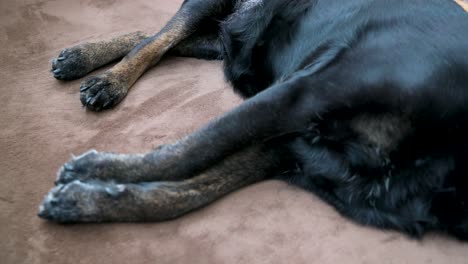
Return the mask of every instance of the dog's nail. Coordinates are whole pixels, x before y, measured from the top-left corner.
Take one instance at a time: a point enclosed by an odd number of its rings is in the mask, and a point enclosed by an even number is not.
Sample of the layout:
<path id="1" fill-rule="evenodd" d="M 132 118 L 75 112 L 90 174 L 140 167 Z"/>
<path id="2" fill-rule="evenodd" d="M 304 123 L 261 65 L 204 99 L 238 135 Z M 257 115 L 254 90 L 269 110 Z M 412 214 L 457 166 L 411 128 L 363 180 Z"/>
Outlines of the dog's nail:
<path id="1" fill-rule="evenodd" d="M 94 106 L 94 105 L 97 101 L 98 97 L 97 95 L 94 97 L 93 97 L 89 104 L 89 105 Z"/>
<path id="2" fill-rule="evenodd" d="M 93 98 L 91 97 L 87 99 L 86 102 L 85 106 L 88 106 Z"/>
<path id="3" fill-rule="evenodd" d="M 55 60 L 59 61 L 62 61 L 66 59 L 66 57 L 62 56 L 59 57 Z"/>
<path id="4" fill-rule="evenodd" d="M 82 83 L 80 87 L 80 91 L 82 92 L 87 90 L 96 84 L 96 80 L 93 79 L 93 80 L 86 81 Z"/>
<path id="5" fill-rule="evenodd" d="M 84 92 L 91 88 L 91 86 L 81 86 L 80 88 L 80 92 Z"/>
<path id="6" fill-rule="evenodd" d="M 61 72 L 61 70 L 60 69 L 56 69 L 52 71 L 54 72 L 52 73 L 57 74 Z"/>
<path id="7" fill-rule="evenodd" d="M 98 92 L 94 97 L 90 103 L 91 106 L 95 106 L 94 105 L 100 97 L 102 94 L 102 90 Z"/>

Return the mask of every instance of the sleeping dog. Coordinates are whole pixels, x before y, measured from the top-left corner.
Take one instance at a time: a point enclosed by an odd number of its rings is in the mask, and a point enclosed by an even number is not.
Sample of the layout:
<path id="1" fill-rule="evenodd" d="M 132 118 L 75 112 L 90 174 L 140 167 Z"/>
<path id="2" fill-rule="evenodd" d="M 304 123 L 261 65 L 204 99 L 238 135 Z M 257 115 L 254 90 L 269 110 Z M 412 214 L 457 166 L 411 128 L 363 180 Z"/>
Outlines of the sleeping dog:
<path id="1" fill-rule="evenodd" d="M 58 222 L 160 221 L 175 218 L 208 204 L 223 196 L 244 186 L 274 177 L 310 191 L 332 205 L 343 215 L 361 224 L 401 231 L 413 237 L 420 237 L 428 231 L 443 231 L 466 241 L 468 234 L 468 14 L 452 0 L 353 0 L 185 0 L 180 9 L 161 31 L 154 35 L 136 32 L 107 41 L 82 44 L 62 51 L 51 65 L 55 78 L 63 80 L 77 79 L 114 60 L 124 58 L 108 71 L 84 80 L 80 89 L 80 101 L 90 110 L 98 111 L 113 107 L 122 100 L 139 77 L 165 55 L 171 55 L 224 60 L 225 76 L 239 95 L 246 99 L 242 104 L 176 143 L 164 145 L 147 154 L 135 155 L 90 151 L 72 159 L 59 170 L 56 184 L 40 206 L 39 217 Z"/>

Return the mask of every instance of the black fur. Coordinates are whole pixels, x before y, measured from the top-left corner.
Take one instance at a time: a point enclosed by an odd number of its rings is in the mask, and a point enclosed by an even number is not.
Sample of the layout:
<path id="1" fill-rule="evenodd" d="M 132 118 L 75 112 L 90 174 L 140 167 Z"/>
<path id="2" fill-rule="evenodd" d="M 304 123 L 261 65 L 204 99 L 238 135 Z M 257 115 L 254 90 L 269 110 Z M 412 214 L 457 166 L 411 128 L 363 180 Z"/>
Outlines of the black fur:
<path id="1" fill-rule="evenodd" d="M 462 239 L 468 239 L 468 179 L 467 175 L 468 115 L 468 15 L 451 0 L 377 1 L 300 0 L 296 1 L 269 0 L 227 17 L 221 25 L 221 38 L 224 45 L 225 74 L 237 92 L 247 98 L 257 95 L 269 86 L 294 80 L 294 85 L 311 91 L 297 95 L 302 104 L 294 104 L 295 112 L 307 111 L 311 120 L 307 129 L 290 131 L 296 133 L 283 139 L 270 141 L 277 147 L 285 146 L 283 157 L 288 174 L 281 174 L 280 178 L 311 191 L 333 205 L 343 214 L 362 224 L 401 230 L 412 236 L 419 237 L 428 230 L 446 231 Z M 323 105 L 312 112 L 304 107 L 309 104 Z M 365 130 L 371 126 L 388 127 L 384 129 Z M 379 140 L 368 140 L 377 132 Z M 364 131 L 354 128 L 358 122 Z"/>
<path id="2" fill-rule="evenodd" d="M 40 211 L 41 217 L 61 222 L 74 221 L 98 221 L 159 220 L 170 219 L 200 207 L 242 186 L 273 176 L 313 192 L 332 205 L 341 213 L 362 224 L 399 230 L 415 237 L 421 237 L 425 232 L 434 230 L 446 232 L 468 241 L 468 14 L 451 0 L 186 0 L 180 10 L 162 31 L 138 44 L 121 63 L 125 70 L 117 80 L 141 75 L 143 71 L 135 73 L 127 62 L 136 54 L 144 62 L 157 61 L 163 55 L 158 40 L 164 38 L 172 54 L 212 59 L 223 58 L 226 76 L 238 94 L 247 99 L 243 104 L 184 139 L 143 156 L 120 155 L 92 152 L 74 159 L 59 170 L 58 183 L 45 200 Z M 117 190 L 133 190 L 126 201 L 117 205 L 107 196 L 114 180 L 121 185 Z M 91 100 L 84 87 L 83 94 L 89 109 L 102 109 L 92 105 L 96 99 Z M 92 216 L 76 214 L 69 200 L 77 200 L 79 212 L 92 212 Z M 54 74 L 67 73 L 55 67 L 68 59 L 60 57 L 54 62 Z M 91 179 L 102 181 L 100 185 L 86 181 Z M 106 93 L 112 95 L 117 90 L 107 89 Z M 151 56 L 145 49 L 157 51 Z M 172 182 L 158 185 L 157 181 Z"/>

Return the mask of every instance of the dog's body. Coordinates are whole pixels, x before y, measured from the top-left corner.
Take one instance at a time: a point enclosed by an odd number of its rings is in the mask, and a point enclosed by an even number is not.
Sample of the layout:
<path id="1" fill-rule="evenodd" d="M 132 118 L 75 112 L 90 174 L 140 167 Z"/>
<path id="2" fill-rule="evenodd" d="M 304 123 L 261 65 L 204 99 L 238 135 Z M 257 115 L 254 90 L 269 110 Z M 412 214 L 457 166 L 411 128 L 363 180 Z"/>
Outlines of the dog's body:
<path id="1" fill-rule="evenodd" d="M 58 184 L 45 199 L 40 212 L 41 217 L 60 222 L 118 221 L 150 221 L 171 219 L 204 205 L 242 186 L 273 177 L 287 181 L 317 194 L 343 214 L 362 224 L 399 230 L 418 237 L 431 229 L 448 232 L 462 239 L 468 239 L 468 81 L 468 15 L 451 0 L 374 0 L 341 1 L 337 0 L 186 0 L 177 14 L 160 33 L 149 37 L 141 33 L 130 34 L 111 41 L 81 45 L 65 51 L 52 63 L 55 77 L 61 79 L 77 78 L 102 65 L 129 53 L 118 65 L 102 75 L 86 80 L 81 87 L 81 101 L 91 110 L 107 109 L 121 101 L 131 86 L 145 70 L 153 65 L 168 51 L 172 54 L 210 59 L 224 58 L 226 76 L 238 93 L 248 99 L 242 105 L 177 143 L 165 146 L 145 155 L 130 155 L 90 152 L 74 159 L 60 170 Z"/>

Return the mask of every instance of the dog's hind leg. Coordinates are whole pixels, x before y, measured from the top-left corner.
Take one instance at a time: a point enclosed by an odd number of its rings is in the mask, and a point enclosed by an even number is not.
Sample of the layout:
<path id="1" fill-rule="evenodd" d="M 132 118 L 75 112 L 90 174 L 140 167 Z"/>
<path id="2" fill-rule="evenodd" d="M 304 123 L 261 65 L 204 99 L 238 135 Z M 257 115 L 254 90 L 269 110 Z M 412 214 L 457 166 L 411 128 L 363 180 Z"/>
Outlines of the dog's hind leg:
<path id="1" fill-rule="evenodd" d="M 45 199 L 40 209 L 39 216 L 46 219 L 63 223 L 71 222 L 148 221 L 161 221 L 174 218 L 206 205 L 233 191 L 271 176 L 276 169 L 278 154 L 274 148 L 268 148 L 260 144 L 235 153 L 193 178 L 178 182 L 150 182 L 134 184 L 118 184 L 109 182 L 95 181 L 85 182 L 75 181 L 65 185 L 60 185 L 54 188 Z"/>
<path id="2" fill-rule="evenodd" d="M 195 34 L 182 41 L 169 51 L 167 55 L 185 57 L 189 57 L 208 60 L 223 60 L 222 51 L 222 44 L 217 33 L 211 33 L 207 34 Z"/>
<path id="3" fill-rule="evenodd" d="M 63 80 L 74 80 L 85 76 L 92 71 L 112 62 L 122 58 L 126 55 L 145 38 L 150 36 L 140 31 L 124 35 L 108 40 L 83 43 L 69 48 L 63 49 L 58 56 L 52 60 L 52 67 L 51 71 L 56 79 Z M 209 60 L 222 60 L 222 45 L 216 32 L 206 34 L 197 32 L 186 39 L 185 39 L 171 49 L 168 54 L 172 56 L 190 57 Z"/>
<path id="4" fill-rule="evenodd" d="M 321 100 L 321 90 L 317 90 L 318 96 L 311 94 L 315 90 L 301 80 L 293 80 L 275 85 L 243 103 L 238 107 L 210 123 L 206 126 L 175 143 L 165 145 L 148 154 L 134 155 L 125 154 L 103 153 L 92 151 L 86 153 L 73 159 L 59 170 L 57 184 L 65 184 L 76 180 L 85 181 L 93 180 L 114 181 L 121 183 L 132 183 L 158 181 L 179 181 L 192 177 L 218 163 L 226 157 L 254 144 L 257 144 L 276 136 L 295 131 L 303 131 L 326 107 L 327 102 Z"/>
<path id="5" fill-rule="evenodd" d="M 124 98 L 131 87 L 146 70 L 153 66 L 161 59 L 164 54 L 179 43 L 193 34 L 206 23 L 216 23 L 221 18 L 228 15 L 232 10 L 235 1 L 229 0 L 216 1 L 214 0 L 187 0 L 176 14 L 160 32 L 152 36 L 145 39 L 140 43 L 119 63 L 109 70 L 100 75 L 94 76 L 82 82 L 80 90 L 81 91 L 80 98 L 81 102 L 89 109 L 97 111 L 104 109 L 110 108 L 117 104 Z"/>
<path id="6" fill-rule="evenodd" d="M 106 40 L 92 43 L 84 43 L 62 50 L 58 56 L 58 57 L 52 60 L 52 72 L 55 78 L 62 80 L 72 80 L 80 78 L 92 71 L 116 60 L 120 59 L 126 55 L 139 43 L 148 36 L 141 31 L 119 36 L 110 40 Z"/>
<path id="7" fill-rule="evenodd" d="M 269 176 L 275 176 L 283 161 L 282 149 L 274 139 L 283 135 L 305 130 L 325 112 L 333 105 L 339 107 L 339 101 L 332 101 L 336 96 L 335 92 L 325 93 L 323 88 L 315 88 L 321 81 L 300 74 L 284 82 L 277 84 L 249 99 L 235 109 L 185 138 L 173 144 L 166 145 L 146 155 L 125 155 L 90 152 L 65 165 L 59 174 L 58 186 L 51 191 L 44 201 L 40 213 L 41 217 L 59 222 L 112 221 L 155 221 L 173 218 L 202 206 L 236 189 Z"/>

